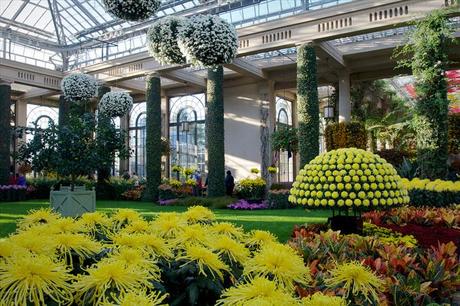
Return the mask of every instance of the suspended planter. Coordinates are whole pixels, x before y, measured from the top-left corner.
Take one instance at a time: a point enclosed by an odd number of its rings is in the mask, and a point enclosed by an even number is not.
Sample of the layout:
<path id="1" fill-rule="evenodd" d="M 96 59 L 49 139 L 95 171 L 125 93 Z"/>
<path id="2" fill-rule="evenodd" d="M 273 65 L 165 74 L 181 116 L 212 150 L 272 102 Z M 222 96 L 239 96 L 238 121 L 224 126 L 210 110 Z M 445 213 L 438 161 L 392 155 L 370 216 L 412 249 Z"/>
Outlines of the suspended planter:
<path id="1" fill-rule="evenodd" d="M 122 92 L 109 92 L 104 94 L 100 101 L 98 108 L 99 114 L 110 118 L 123 116 L 129 113 L 133 105 L 133 99 L 128 93 Z"/>
<path id="2" fill-rule="evenodd" d="M 115 16 L 115 17 L 129 21 L 138 21 L 146 19 L 154 15 L 158 10 L 161 4 L 161 0 L 103 0 L 105 7 L 107 12 Z"/>
<path id="3" fill-rule="evenodd" d="M 77 101 L 88 100 L 93 97 L 96 93 L 98 85 L 96 80 L 91 76 L 86 74 L 80 73 L 73 73 L 63 78 L 61 84 L 61 88 L 66 99 L 73 101 Z"/>
<path id="4" fill-rule="evenodd" d="M 178 39 L 179 29 L 187 24 L 187 19 L 182 17 L 168 16 L 157 21 L 151 26 L 147 34 L 148 44 L 148 48 L 150 55 L 156 59 L 160 64 L 185 64 L 186 60 L 178 45 Z"/>
<path id="5" fill-rule="evenodd" d="M 204 67 L 214 67 L 223 64 L 229 63 L 236 57 L 238 46 L 238 38 L 234 26 L 218 16 L 210 15 L 200 15 L 189 18 L 188 26 L 180 27 L 178 44 L 180 49 L 185 56 L 188 62 L 195 66 Z"/>

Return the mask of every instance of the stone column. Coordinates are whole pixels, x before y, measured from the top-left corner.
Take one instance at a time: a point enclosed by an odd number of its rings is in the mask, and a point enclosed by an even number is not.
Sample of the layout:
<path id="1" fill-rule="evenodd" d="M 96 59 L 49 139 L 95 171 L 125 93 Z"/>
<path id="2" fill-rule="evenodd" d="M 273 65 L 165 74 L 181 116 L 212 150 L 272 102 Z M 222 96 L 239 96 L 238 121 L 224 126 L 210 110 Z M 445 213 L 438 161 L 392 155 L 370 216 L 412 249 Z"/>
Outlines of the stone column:
<path id="1" fill-rule="evenodd" d="M 297 100 L 299 127 L 299 139 L 300 167 L 301 168 L 319 154 L 319 106 L 317 78 L 316 53 L 312 44 L 306 44 L 299 47 L 297 51 Z"/>
<path id="2" fill-rule="evenodd" d="M 8 182 L 10 171 L 11 162 L 10 157 L 10 152 L 12 135 L 10 122 L 11 94 L 11 84 L 7 82 L 0 80 L 0 130 L 3 136 L 0 139 L 0 185 L 6 185 Z"/>
<path id="3" fill-rule="evenodd" d="M 218 66 L 220 67 L 208 69 L 207 90 L 207 103 L 206 126 L 206 139 L 208 154 L 208 197 L 216 197 L 225 195 L 225 186 L 224 182 L 225 178 L 225 164 L 224 119 L 223 83 L 223 66 Z"/>
<path id="4" fill-rule="evenodd" d="M 146 191 L 144 196 L 144 200 L 149 201 L 158 201 L 158 188 L 161 183 L 161 84 L 160 77 L 155 74 L 148 76 L 147 83 L 146 102 L 147 106 L 146 129 L 146 172 L 147 182 Z"/>
<path id="5" fill-rule="evenodd" d="M 351 120 L 351 110 L 350 87 L 350 76 L 348 71 L 343 70 L 339 72 L 339 101 L 338 105 L 339 111 L 339 122 L 347 122 Z"/>

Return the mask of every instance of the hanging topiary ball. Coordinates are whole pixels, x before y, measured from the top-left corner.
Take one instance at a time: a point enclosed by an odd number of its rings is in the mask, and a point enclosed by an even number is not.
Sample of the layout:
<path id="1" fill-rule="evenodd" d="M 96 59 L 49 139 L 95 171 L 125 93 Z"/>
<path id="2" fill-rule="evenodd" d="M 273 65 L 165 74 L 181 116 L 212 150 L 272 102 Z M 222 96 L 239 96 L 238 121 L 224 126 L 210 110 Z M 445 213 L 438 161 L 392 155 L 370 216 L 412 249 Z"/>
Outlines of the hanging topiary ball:
<path id="1" fill-rule="evenodd" d="M 80 73 L 74 73 L 64 77 L 61 82 L 61 88 L 65 97 L 70 100 L 75 101 L 87 100 L 95 96 L 98 86 L 97 81 L 91 76 L 86 74 Z"/>
<path id="2" fill-rule="evenodd" d="M 187 26 L 179 28 L 179 39 L 178 43 L 180 49 L 185 56 L 188 62 L 195 66 L 208 67 L 214 67 L 218 65 L 229 63 L 236 57 L 238 46 L 238 38 L 234 26 L 218 16 L 210 15 L 197 15 L 190 18 Z"/>
<path id="3" fill-rule="evenodd" d="M 161 0 L 103 0 L 107 12 L 121 19 L 129 21 L 138 21 L 146 19 L 154 15 L 159 9 L 161 4 Z"/>
<path id="4" fill-rule="evenodd" d="M 150 28 L 147 34 L 149 54 L 162 64 L 185 64 L 186 60 L 179 48 L 178 43 L 178 38 L 179 28 L 186 26 L 187 22 L 186 18 L 174 16 L 169 16 L 156 21 Z"/>
<path id="5" fill-rule="evenodd" d="M 300 171 L 290 191 L 289 202 L 312 207 L 347 208 L 365 209 L 369 207 L 387 207 L 408 204 L 409 200 L 408 191 L 404 187 L 401 179 L 392 165 L 379 156 L 361 149 L 348 148 L 330 151 L 317 156 Z"/>
<path id="6" fill-rule="evenodd" d="M 120 117 L 125 115 L 129 113 L 133 105 L 133 99 L 128 93 L 124 92 L 109 92 L 104 94 L 101 99 L 98 106 L 99 114 L 105 116 L 113 118 L 114 117 Z"/>

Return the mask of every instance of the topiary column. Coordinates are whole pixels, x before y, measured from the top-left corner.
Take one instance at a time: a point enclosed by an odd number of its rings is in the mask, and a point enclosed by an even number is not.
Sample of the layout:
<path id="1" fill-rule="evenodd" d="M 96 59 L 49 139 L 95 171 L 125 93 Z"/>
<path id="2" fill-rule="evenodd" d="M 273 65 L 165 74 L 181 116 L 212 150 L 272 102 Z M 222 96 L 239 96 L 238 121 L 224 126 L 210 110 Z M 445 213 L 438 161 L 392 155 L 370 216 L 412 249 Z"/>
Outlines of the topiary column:
<path id="1" fill-rule="evenodd" d="M 448 15 L 441 11 L 435 11 L 416 24 L 416 29 L 411 35 L 410 43 L 402 49 L 402 53 L 408 57 L 401 63 L 411 69 L 416 79 L 417 102 L 415 108 L 415 123 L 418 166 L 422 177 L 432 179 L 445 178 L 447 174 L 448 142 L 448 119 L 449 101 L 447 97 L 447 81 L 445 76 L 448 60 L 448 45 L 451 38 L 452 29 L 449 23 Z"/>
<path id="2" fill-rule="evenodd" d="M 225 193 L 225 187 L 224 183 L 225 175 L 225 160 L 224 137 L 224 112 L 223 89 L 223 69 L 221 65 L 217 67 L 208 69 L 207 90 L 207 104 L 206 127 L 206 134 L 208 153 L 208 197 L 214 197 L 223 196 Z"/>
<path id="3" fill-rule="evenodd" d="M 148 78 L 147 83 L 146 101 L 147 103 L 146 132 L 146 168 L 147 184 L 144 196 L 144 200 L 149 201 L 154 201 L 158 200 L 158 188 L 161 183 L 161 122 L 161 88 L 160 77 L 153 75 Z"/>
<path id="4" fill-rule="evenodd" d="M 299 47 L 297 51 L 297 103 L 298 111 L 299 133 L 299 142 L 300 166 L 302 167 L 319 154 L 319 103 L 317 87 L 316 53 L 312 44 L 306 44 Z"/>
<path id="5" fill-rule="evenodd" d="M 105 184 L 106 180 L 108 180 L 110 176 L 111 168 L 110 166 L 104 165 L 100 165 L 97 170 L 97 173 L 98 185 Z M 107 86 L 99 86 L 97 90 L 97 101 L 99 102 L 103 96 L 105 94 L 111 91 L 111 88 Z M 111 123 L 111 122 L 109 117 L 100 116 L 99 114 L 98 119 L 98 124 L 100 128 L 104 128 L 104 126 L 108 127 Z M 99 186 L 97 187 L 101 187 L 103 186 Z"/>
<path id="6" fill-rule="evenodd" d="M 2 137 L 0 137 L 0 185 L 4 185 L 8 184 L 8 180 L 10 171 L 10 157 L 11 135 L 10 117 L 11 99 L 11 88 L 10 84 L 0 83 L 0 129 L 2 132 Z"/>

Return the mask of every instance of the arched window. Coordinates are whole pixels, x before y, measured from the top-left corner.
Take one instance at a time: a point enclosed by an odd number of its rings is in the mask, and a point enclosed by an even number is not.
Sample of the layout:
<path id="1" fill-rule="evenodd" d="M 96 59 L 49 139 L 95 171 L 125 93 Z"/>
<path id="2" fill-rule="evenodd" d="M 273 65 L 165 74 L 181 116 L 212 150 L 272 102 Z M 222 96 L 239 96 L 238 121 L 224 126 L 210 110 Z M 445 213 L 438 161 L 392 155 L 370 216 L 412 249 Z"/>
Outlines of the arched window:
<path id="1" fill-rule="evenodd" d="M 31 104 L 27 104 L 27 126 L 33 133 L 39 129 L 47 129 L 51 123 L 58 124 L 59 113 L 58 108 L 51 107 Z M 31 140 L 34 136 L 31 134 L 27 134 L 27 141 Z"/>
<path id="2" fill-rule="evenodd" d="M 144 177 L 146 175 L 145 171 L 146 151 L 146 147 L 145 143 L 146 139 L 146 102 L 145 102 L 135 104 L 130 113 L 129 124 L 129 145 L 134 154 L 130 156 L 129 165 L 129 170 L 131 174 L 134 173 L 140 177 Z"/>
<path id="3" fill-rule="evenodd" d="M 179 165 L 183 167 L 195 168 L 205 173 L 205 156 L 206 152 L 205 141 L 205 94 L 199 94 L 179 97 L 174 97 L 170 99 L 170 116 L 169 125 L 171 153 L 171 165 Z"/>
<path id="4" fill-rule="evenodd" d="M 278 182 L 292 182 L 294 173 L 293 168 L 293 160 L 294 156 L 290 154 L 290 152 L 285 151 L 281 151 L 277 153 L 278 157 L 279 157 L 277 161 L 278 171 Z M 280 128 L 288 126 L 292 126 L 292 111 L 291 102 L 280 97 L 276 97 L 276 116 L 277 128 Z"/>

